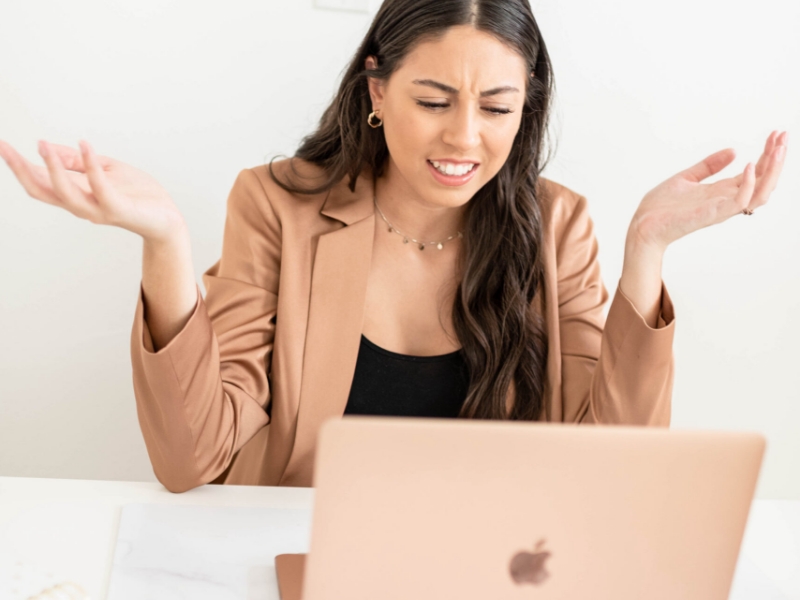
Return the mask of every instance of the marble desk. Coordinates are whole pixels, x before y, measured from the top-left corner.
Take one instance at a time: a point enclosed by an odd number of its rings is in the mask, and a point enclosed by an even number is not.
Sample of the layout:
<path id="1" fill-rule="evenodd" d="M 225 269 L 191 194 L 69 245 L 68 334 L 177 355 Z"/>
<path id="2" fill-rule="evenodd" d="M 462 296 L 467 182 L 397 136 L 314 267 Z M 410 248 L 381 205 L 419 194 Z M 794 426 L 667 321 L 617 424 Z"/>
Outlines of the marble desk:
<path id="1" fill-rule="evenodd" d="M 74 581 L 87 590 L 92 600 L 107 598 L 121 506 L 131 503 L 159 503 L 212 506 L 268 507 L 312 510 L 314 489 L 246 486 L 203 486 L 182 494 L 173 494 L 157 483 L 0 477 L 0 599 L 5 600 L 21 600 L 61 581 Z M 784 500 L 755 500 L 751 510 L 730 598 L 734 600 L 800 600 L 800 502 Z M 277 598 L 277 590 L 272 590 L 269 596 Z"/>

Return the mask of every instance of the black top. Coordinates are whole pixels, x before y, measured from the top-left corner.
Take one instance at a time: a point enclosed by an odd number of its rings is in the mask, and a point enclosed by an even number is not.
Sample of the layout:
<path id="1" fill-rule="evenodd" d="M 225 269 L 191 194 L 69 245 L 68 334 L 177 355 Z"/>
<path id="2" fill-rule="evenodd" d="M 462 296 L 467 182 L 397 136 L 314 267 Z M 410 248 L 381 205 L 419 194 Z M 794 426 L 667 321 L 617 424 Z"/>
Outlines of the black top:
<path id="1" fill-rule="evenodd" d="M 354 376 L 348 401 L 344 414 L 358 414 L 400 416 L 456 417 L 466 397 L 469 382 L 467 367 L 461 350 L 442 355 L 430 356 L 414 356 L 395 353 L 378 346 L 362 335 Z"/>

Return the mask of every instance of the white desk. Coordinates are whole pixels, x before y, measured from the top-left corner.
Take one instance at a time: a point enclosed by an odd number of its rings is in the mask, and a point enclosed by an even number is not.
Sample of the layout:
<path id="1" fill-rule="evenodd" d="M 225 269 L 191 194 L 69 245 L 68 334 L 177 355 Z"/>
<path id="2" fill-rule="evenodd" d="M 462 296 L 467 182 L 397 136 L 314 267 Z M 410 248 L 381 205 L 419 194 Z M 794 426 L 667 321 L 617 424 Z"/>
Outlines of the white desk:
<path id="1" fill-rule="evenodd" d="M 108 588 L 120 510 L 125 503 L 158 503 L 311 509 L 313 502 L 313 488 L 295 488 L 242 486 L 204 486 L 182 494 L 172 494 L 157 483 L 0 477 L 0 597 L 4 600 L 24 600 L 34 587 L 36 592 L 62 581 L 74 581 L 86 589 L 93 600 L 105 598 Z M 755 500 L 751 510 L 730 600 L 800 600 L 800 501 Z"/>

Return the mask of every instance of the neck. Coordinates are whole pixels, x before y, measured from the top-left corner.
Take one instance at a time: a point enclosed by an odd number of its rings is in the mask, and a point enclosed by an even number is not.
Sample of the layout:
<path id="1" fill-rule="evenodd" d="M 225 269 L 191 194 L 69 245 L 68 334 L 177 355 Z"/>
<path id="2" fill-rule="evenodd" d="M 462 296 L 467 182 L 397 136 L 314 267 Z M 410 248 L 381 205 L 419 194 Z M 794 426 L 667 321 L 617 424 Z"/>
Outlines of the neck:
<path id="1" fill-rule="evenodd" d="M 458 240 L 457 233 L 463 230 L 466 205 L 450 207 L 432 203 L 419 196 L 398 172 L 390 158 L 388 171 L 375 181 L 375 197 L 377 205 L 391 226 L 408 237 L 424 242 L 442 242 L 451 236 L 456 236 L 447 243 L 452 244 Z M 375 216 L 383 222 L 379 213 Z"/>

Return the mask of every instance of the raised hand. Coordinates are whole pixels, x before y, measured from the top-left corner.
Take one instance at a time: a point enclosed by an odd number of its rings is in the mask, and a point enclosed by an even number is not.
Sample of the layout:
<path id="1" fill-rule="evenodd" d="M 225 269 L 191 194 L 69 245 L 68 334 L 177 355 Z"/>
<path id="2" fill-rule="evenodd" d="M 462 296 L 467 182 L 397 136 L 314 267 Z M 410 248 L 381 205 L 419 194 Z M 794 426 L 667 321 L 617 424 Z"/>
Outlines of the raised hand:
<path id="1" fill-rule="evenodd" d="M 756 165 L 748 163 L 743 172 L 733 177 L 706 184 L 700 182 L 722 170 L 735 159 L 735 151 L 730 148 L 718 151 L 691 167 L 671 177 L 654 188 L 645 195 L 633 217 L 628 235 L 637 238 L 640 244 L 663 252 L 670 243 L 696 230 L 719 223 L 739 214 L 748 213 L 765 204 L 776 185 L 783 166 L 788 143 L 786 131 L 780 133 L 773 131 L 768 138 L 763 152 Z"/>
<path id="2" fill-rule="evenodd" d="M 30 196 L 43 202 L 61 207 L 76 216 L 94 223 L 120 227 L 138 234 L 147 240 L 160 241 L 169 239 L 173 233 L 185 225 L 182 216 L 167 192 L 149 175 L 122 162 L 95 153 L 88 143 L 82 140 L 79 151 L 71 147 L 39 141 L 39 151 L 45 162 L 45 167 L 32 164 L 7 143 L 0 141 L 0 154 Z"/>

